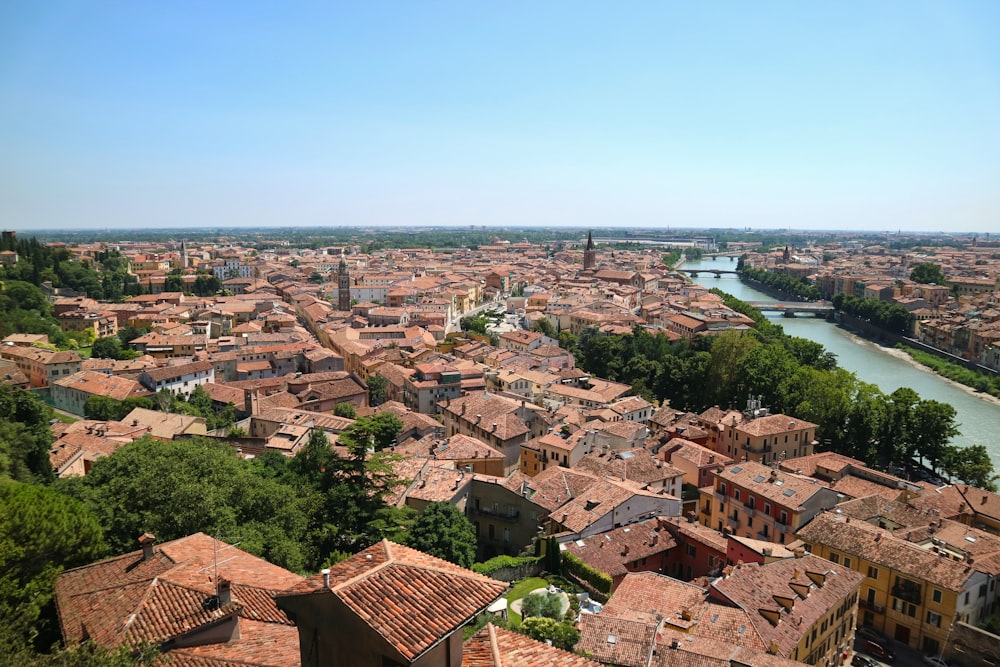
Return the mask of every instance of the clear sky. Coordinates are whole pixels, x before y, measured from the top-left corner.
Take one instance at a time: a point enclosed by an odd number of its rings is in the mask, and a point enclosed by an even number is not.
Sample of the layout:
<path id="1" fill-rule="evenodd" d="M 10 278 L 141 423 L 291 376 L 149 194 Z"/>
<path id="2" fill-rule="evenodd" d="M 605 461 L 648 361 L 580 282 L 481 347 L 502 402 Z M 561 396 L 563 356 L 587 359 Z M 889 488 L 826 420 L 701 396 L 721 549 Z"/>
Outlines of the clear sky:
<path id="1" fill-rule="evenodd" d="M 568 2 L 410 1 L 391 2 L 0 0 L 0 225 L 7 229 L 299 225 L 538 225 L 979 231 L 1000 233 L 1000 2 L 898 0 Z"/>

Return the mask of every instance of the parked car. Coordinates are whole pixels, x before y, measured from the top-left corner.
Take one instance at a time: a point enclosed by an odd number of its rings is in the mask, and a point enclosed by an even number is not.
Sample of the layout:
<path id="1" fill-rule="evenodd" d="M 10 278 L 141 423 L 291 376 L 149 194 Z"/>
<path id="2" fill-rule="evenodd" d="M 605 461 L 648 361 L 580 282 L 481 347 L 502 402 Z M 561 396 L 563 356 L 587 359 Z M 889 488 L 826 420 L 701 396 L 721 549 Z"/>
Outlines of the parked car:
<path id="1" fill-rule="evenodd" d="M 895 659 L 895 654 L 883 645 L 874 641 L 867 641 L 863 650 L 870 655 L 886 662 L 893 662 Z"/>
<path id="2" fill-rule="evenodd" d="M 939 656 L 929 655 L 925 655 L 921 657 L 925 663 L 934 667 L 950 667 L 950 665 Z"/>
<path id="3" fill-rule="evenodd" d="M 852 659 L 852 667 L 879 667 L 878 663 L 874 660 L 866 656 L 859 654 L 855 654 Z"/>

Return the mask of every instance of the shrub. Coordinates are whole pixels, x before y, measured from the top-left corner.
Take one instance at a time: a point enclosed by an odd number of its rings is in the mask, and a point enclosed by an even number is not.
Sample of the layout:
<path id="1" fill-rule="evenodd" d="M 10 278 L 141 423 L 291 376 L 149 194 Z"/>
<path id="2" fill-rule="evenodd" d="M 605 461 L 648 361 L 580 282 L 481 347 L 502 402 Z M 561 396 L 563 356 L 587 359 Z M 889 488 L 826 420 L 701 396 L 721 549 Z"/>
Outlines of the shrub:
<path id="1" fill-rule="evenodd" d="M 564 564 L 571 573 L 594 586 L 599 591 L 605 594 L 610 594 L 612 583 L 611 577 L 604 573 L 599 571 L 585 563 L 571 553 L 563 553 L 563 560 Z"/>

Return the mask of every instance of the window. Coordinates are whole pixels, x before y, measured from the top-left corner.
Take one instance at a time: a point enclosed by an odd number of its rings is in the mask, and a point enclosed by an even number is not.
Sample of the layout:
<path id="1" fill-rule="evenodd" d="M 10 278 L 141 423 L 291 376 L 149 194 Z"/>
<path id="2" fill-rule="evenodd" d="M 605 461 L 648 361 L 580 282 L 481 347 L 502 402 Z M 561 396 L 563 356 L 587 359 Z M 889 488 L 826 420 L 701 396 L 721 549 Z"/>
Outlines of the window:
<path id="1" fill-rule="evenodd" d="M 738 489 L 737 488 L 734 492 L 734 496 L 736 500 L 740 500 L 741 498 L 740 490 Z"/>
<path id="2" fill-rule="evenodd" d="M 878 579 L 879 575 L 879 571 L 878 568 L 871 566 L 868 567 L 868 572 L 867 577 L 874 579 Z"/>
<path id="3" fill-rule="evenodd" d="M 932 599 L 934 603 L 941 603 L 942 599 L 942 591 L 935 589 L 932 592 Z"/>
<path id="4" fill-rule="evenodd" d="M 694 558 L 696 555 L 696 548 L 692 545 L 687 545 L 686 548 L 686 552 L 689 557 Z"/>
<path id="5" fill-rule="evenodd" d="M 844 567 L 849 569 L 850 567 L 851 569 L 852 559 L 849 557 L 845 556 L 843 560 Z"/>
<path id="6" fill-rule="evenodd" d="M 765 514 L 770 515 L 771 513 L 771 506 L 769 503 L 765 503 L 764 506 L 764 510 L 763 510 Z"/>
<path id="7" fill-rule="evenodd" d="M 780 517 L 779 519 L 780 523 L 784 524 L 788 524 L 788 517 L 786 511 L 782 510 L 780 513 Z"/>
<path id="8" fill-rule="evenodd" d="M 834 552 L 831 552 L 829 558 L 830 561 L 836 564 L 840 564 L 840 555 Z"/>
<path id="9" fill-rule="evenodd" d="M 940 627 L 942 616 L 932 611 L 927 611 L 927 623 L 935 627 Z"/>

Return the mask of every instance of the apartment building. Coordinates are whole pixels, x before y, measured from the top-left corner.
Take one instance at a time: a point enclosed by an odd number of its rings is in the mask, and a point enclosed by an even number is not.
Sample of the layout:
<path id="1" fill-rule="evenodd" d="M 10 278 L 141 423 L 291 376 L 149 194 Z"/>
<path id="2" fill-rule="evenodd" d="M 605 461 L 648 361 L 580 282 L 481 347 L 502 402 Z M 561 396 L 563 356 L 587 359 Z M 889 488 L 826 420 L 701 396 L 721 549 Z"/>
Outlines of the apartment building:
<path id="1" fill-rule="evenodd" d="M 727 467 L 716 473 L 714 485 L 700 489 L 699 520 L 705 525 L 727 533 L 784 544 L 793 540 L 794 533 L 821 512 L 835 506 L 838 501 L 838 494 L 819 481 L 777 470 L 757 462 L 748 461 Z"/>

